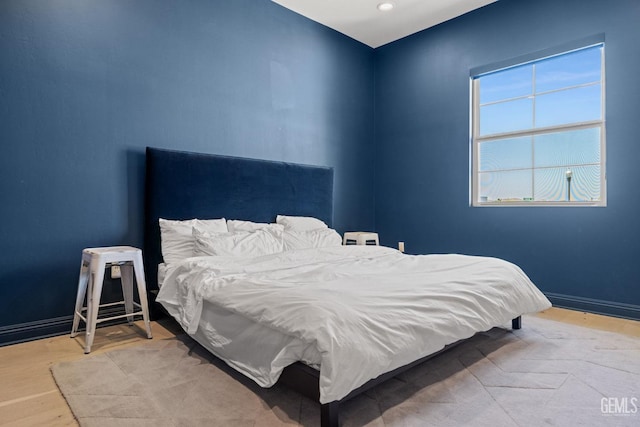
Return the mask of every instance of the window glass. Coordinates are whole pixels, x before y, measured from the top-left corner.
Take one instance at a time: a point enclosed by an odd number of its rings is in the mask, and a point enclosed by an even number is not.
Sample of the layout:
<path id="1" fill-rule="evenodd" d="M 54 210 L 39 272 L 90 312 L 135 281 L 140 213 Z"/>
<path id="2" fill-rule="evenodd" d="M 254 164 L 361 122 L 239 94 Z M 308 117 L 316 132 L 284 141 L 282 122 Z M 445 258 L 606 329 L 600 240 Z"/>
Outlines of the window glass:
<path id="1" fill-rule="evenodd" d="M 538 93 L 595 82 L 601 81 L 601 66 L 600 68 L 601 54 L 600 49 L 585 49 L 561 55 L 540 61 L 536 65 L 536 93 Z"/>
<path id="2" fill-rule="evenodd" d="M 606 202 L 604 95 L 604 44 L 599 44 L 473 77 L 472 118 L 473 160 L 472 165 L 472 205 L 550 205 L 579 204 L 604 206 Z"/>
<path id="3" fill-rule="evenodd" d="M 536 109 L 535 123 L 537 128 L 566 124 L 596 120 L 601 119 L 601 88 L 599 84 L 590 86 L 574 88 L 546 94 L 536 97 Z"/>
<path id="4" fill-rule="evenodd" d="M 533 68 L 531 64 L 523 66 L 516 67 L 490 74 L 482 77 L 480 85 L 480 103 L 483 104 L 514 98 L 531 95 L 533 92 L 533 76 L 532 72 Z"/>
<path id="5" fill-rule="evenodd" d="M 515 171 L 483 172 L 479 173 L 480 183 L 480 200 L 490 202 L 500 201 L 504 202 L 525 201 L 532 199 L 532 175 L 531 170 L 517 170 Z"/>
<path id="6" fill-rule="evenodd" d="M 566 202 L 566 201 L 583 202 L 592 202 L 600 199 L 600 165 L 591 165 L 587 166 L 579 166 L 571 167 L 534 169 L 534 176 L 535 184 L 534 200 L 539 201 Z M 570 170 L 571 180 L 567 179 L 567 174 Z M 568 199 L 569 189 L 572 197 Z"/>
<path id="7" fill-rule="evenodd" d="M 532 137 L 526 136 L 527 137 L 511 138 L 490 141 L 481 144 L 479 148 L 479 171 L 490 171 L 510 169 L 515 169 L 530 168 L 532 165 L 531 161 Z"/>
<path id="8" fill-rule="evenodd" d="M 532 100 L 527 98 L 513 101 L 503 102 L 480 107 L 480 135 L 487 135 L 529 129 L 533 128 L 533 105 Z"/>
<path id="9" fill-rule="evenodd" d="M 573 130 L 569 131 L 538 135 L 534 137 L 534 167 L 566 166 L 580 164 L 593 164 L 600 163 L 600 128 L 586 128 L 588 129 Z"/>

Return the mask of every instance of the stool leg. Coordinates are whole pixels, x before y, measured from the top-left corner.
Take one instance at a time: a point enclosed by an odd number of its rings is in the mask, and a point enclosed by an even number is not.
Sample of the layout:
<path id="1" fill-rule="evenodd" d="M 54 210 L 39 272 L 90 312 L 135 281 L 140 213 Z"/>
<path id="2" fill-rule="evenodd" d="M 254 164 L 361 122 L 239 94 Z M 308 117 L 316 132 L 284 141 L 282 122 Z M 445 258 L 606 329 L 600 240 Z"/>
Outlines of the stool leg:
<path id="1" fill-rule="evenodd" d="M 85 261 L 84 256 L 83 258 L 80 270 L 77 293 L 72 329 L 71 334 L 71 338 L 77 336 L 81 312 L 83 307 L 87 289 L 87 285 L 89 278 L 89 263 Z"/>
<path id="2" fill-rule="evenodd" d="M 152 335 L 149 314 L 145 280 L 144 269 L 141 252 L 134 257 L 133 264 L 134 269 L 136 277 L 137 287 L 139 295 L 140 300 L 140 304 L 142 308 L 143 316 L 148 338 L 151 339 Z"/>
<path id="3" fill-rule="evenodd" d="M 132 267 L 131 263 L 127 262 L 121 266 L 121 281 L 124 299 L 125 308 L 125 312 L 128 314 L 133 313 L 133 276 Z M 134 316 L 127 316 L 128 323 L 133 325 Z"/>
<path id="4" fill-rule="evenodd" d="M 101 260 L 95 260 L 95 256 L 91 263 L 91 275 L 89 287 L 89 292 L 87 306 L 87 322 L 85 346 L 85 354 L 90 353 L 94 339 L 100 302 L 102 289 L 104 280 L 105 268 L 105 262 Z"/>
<path id="5" fill-rule="evenodd" d="M 85 334 L 85 354 L 90 353 L 90 345 L 88 344 L 89 336 L 93 337 L 92 327 L 93 299 L 92 300 L 94 285 L 95 287 L 95 273 L 90 265 L 89 274 L 88 285 L 87 289 L 86 308 L 85 319 L 86 317 Z"/>

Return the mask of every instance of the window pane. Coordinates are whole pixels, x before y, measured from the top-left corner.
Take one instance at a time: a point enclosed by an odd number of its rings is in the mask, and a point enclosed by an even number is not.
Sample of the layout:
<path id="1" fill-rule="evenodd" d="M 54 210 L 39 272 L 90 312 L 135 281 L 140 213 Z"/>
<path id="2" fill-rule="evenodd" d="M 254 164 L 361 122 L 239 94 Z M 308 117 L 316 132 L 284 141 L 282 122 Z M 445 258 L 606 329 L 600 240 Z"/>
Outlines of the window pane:
<path id="1" fill-rule="evenodd" d="M 533 127 L 533 104 L 531 99 L 522 99 L 518 100 L 484 106 L 480 108 L 480 135 L 488 135 L 498 133 L 529 129 Z"/>
<path id="2" fill-rule="evenodd" d="M 511 200 L 518 201 L 529 199 L 532 197 L 532 174 L 531 170 L 520 170 L 516 171 L 490 172 L 483 172 L 479 173 L 479 199 L 481 202 L 486 201 L 507 201 Z"/>
<path id="3" fill-rule="evenodd" d="M 599 46 L 550 58 L 536 63 L 536 93 L 559 89 L 572 86 L 599 81 L 601 80 L 601 47 Z"/>
<path id="4" fill-rule="evenodd" d="M 473 192 L 476 202 L 512 202 L 517 205 L 539 202 L 604 202 L 603 171 L 604 114 L 604 88 L 603 61 L 604 43 L 475 77 L 472 87 L 478 96 L 473 96 L 472 114 L 473 154 L 476 160 L 473 164 Z"/>
<path id="5" fill-rule="evenodd" d="M 483 76 L 479 78 L 480 96 L 480 104 L 498 101 L 523 96 L 531 95 L 533 91 L 532 87 L 533 75 L 532 71 L 533 69 L 532 63 L 528 65 L 512 68 Z"/>
<path id="6" fill-rule="evenodd" d="M 535 180 L 535 184 L 534 199 L 537 201 L 567 201 L 567 183 L 565 174 L 567 169 L 565 168 L 547 168 L 543 169 L 538 169 L 534 172 Z"/>
<path id="7" fill-rule="evenodd" d="M 592 165 L 588 166 L 572 167 L 571 195 L 571 200 L 580 201 L 596 201 L 600 200 L 601 194 L 600 190 L 601 176 L 601 169 L 600 165 Z"/>
<path id="8" fill-rule="evenodd" d="M 479 171 L 491 171 L 509 169 L 528 168 L 532 168 L 532 137 L 528 136 L 527 137 L 513 138 L 489 141 L 480 143 L 479 148 Z"/>
<path id="9" fill-rule="evenodd" d="M 567 197 L 569 186 L 569 182 L 567 178 L 567 167 L 555 168 L 536 169 L 534 173 L 535 187 L 534 197 L 536 201 L 569 201 Z M 596 201 L 600 200 L 600 194 L 601 170 L 600 165 L 584 166 L 574 167 L 570 168 L 572 175 L 570 183 L 571 191 L 571 201 Z"/>
<path id="10" fill-rule="evenodd" d="M 534 137 L 535 160 L 534 167 L 564 166 L 591 163 L 600 163 L 600 139 L 601 128 L 593 128 L 554 133 L 539 135 Z"/>
<path id="11" fill-rule="evenodd" d="M 536 99 L 536 128 L 595 120 L 601 120 L 601 85 L 596 85 L 571 89 L 538 96 Z"/>

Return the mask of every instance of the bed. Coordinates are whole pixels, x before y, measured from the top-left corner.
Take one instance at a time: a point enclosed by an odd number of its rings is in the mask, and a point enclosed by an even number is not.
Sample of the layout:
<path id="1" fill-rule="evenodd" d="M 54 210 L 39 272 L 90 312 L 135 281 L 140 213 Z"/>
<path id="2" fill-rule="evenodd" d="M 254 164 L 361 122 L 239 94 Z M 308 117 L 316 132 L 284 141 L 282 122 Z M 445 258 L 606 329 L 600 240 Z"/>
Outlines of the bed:
<path id="1" fill-rule="evenodd" d="M 339 426 L 339 407 L 341 403 L 418 364 L 477 332 L 510 322 L 514 329 L 520 328 L 520 314 L 546 309 L 550 304 L 518 267 L 501 260 L 450 255 L 423 257 L 407 256 L 389 248 L 355 247 L 333 247 L 284 252 L 248 260 L 198 257 L 171 264 L 162 275 L 163 284 L 160 299 L 166 309 L 196 341 L 230 365 L 263 386 L 270 386 L 276 380 L 321 403 L 322 426 Z M 333 216 L 333 172 L 331 168 L 147 148 L 144 256 L 152 302 L 158 287 L 158 266 L 163 263 L 160 240 L 159 217 L 177 220 L 220 218 L 237 219 L 265 223 L 273 222 L 278 214 L 317 218 L 331 227 Z M 485 276 L 490 283 L 506 270 L 518 285 L 506 284 L 478 292 L 459 276 L 447 283 L 452 268 L 476 278 Z M 409 347 L 394 338 L 385 343 L 388 329 L 393 329 L 419 343 Z M 387 273 L 391 277 L 403 277 L 391 290 L 375 286 Z M 413 281 L 423 281 L 427 275 L 430 279 L 429 294 L 416 293 Z M 465 300 L 486 300 L 488 305 L 479 316 Z M 447 330 L 424 338 L 426 330 Z M 447 302 L 452 299 L 454 316 L 449 316 Z M 450 288 L 459 288 L 458 294 L 449 295 Z M 441 314 L 430 319 L 427 312 Z"/>

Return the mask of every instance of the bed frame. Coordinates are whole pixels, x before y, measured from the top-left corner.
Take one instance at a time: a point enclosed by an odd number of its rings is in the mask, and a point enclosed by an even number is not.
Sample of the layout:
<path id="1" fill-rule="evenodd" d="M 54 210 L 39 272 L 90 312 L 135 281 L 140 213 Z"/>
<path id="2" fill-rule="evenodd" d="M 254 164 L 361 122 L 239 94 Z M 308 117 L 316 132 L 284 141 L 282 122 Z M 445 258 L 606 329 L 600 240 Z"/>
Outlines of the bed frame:
<path id="1" fill-rule="evenodd" d="M 313 216 L 332 226 L 333 220 L 333 168 L 168 150 L 146 147 L 146 157 L 144 259 L 149 297 L 152 307 L 157 291 L 157 265 L 162 262 L 158 218 L 183 220 L 195 218 L 206 219 L 216 218 L 239 219 L 261 222 L 273 222 L 278 214 L 305 216 Z M 456 342 L 440 351 L 384 374 L 364 384 L 340 400 L 321 405 L 321 427 L 337 427 L 339 423 L 339 408 L 340 404 L 456 345 Z M 319 371 L 297 361 L 285 369 L 278 381 L 314 400 L 319 401 Z M 512 329 L 520 329 L 522 320 L 518 317 L 512 321 Z"/>

